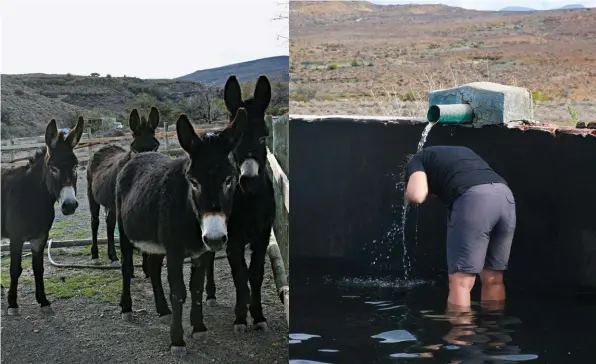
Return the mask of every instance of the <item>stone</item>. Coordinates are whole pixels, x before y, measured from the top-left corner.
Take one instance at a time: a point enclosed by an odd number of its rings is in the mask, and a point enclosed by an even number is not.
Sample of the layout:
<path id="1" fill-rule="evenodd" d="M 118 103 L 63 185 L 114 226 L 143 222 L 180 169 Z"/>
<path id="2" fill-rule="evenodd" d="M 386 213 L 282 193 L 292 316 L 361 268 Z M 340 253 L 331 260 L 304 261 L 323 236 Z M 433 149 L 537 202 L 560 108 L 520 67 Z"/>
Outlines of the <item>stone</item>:
<path id="1" fill-rule="evenodd" d="M 495 125 L 505 124 L 522 121 L 527 122 L 533 122 L 533 102 L 531 93 L 527 88 L 516 87 L 487 82 L 474 82 L 455 88 L 441 90 L 431 91 L 429 97 L 429 106 L 436 105 L 445 105 L 467 103 L 473 108 L 474 116 L 472 123 L 476 126 Z"/>

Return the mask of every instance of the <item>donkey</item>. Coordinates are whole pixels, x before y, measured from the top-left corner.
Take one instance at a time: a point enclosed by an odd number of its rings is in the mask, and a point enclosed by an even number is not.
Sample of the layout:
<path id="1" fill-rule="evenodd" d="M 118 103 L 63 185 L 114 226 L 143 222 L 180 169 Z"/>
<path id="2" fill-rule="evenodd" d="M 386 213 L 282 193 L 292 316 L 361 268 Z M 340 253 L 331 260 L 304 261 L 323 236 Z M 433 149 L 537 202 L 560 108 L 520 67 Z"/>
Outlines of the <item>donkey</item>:
<path id="1" fill-rule="evenodd" d="M 225 248 L 228 239 L 227 226 L 237 181 L 237 168 L 231 154 L 246 125 L 246 112 L 240 109 L 234 121 L 223 130 L 197 135 L 186 115 L 182 113 L 177 122 L 177 137 L 188 158 L 172 160 L 162 154 L 154 152 L 141 153 L 133 157 L 118 174 L 116 188 L 116 206 L 122 261 L 123 286 L 120 305 L 123 319 L 129 322 L 132 318 L 132 301 L 130 291 L 133 246 L 150 254 L 150 274 L 158 313 L 162 318 L 171 315 L 171 355 L 182 356 L 186 353 L 182 324 L 182 309 L 187 293 L 183 278 L 183 260 L 189 255 L 192 260 L 190 284 L 192 304 L 191 312 L 192 336 L 197 339 L 208 331 L 203 322 L 202 301 L 206 265 L 217 251 Z M 161 272 L 164 255 L 167 257 L 167 269 L 173 315 L 168 307 L 161 282 Z"/>
<path id="2" fill-rule="evenodd" d="M 247 305 L 248 303 L 255 329 L 267 331 L 267 322 L 262 310 L 261 293 L 266 255 L 275 214 L 275 200 L 272 181 L 266 172 L 266 162 L 267 154 L 265 142 L 269 132 L 264 119 L 266 110 L 271 100 L 271 86 L 266 76 L 260 76 L 252 96 L 243 101 L 240 86 L 235 76 L 230 76 L 225 84 L 224 93 L 225 104 L 233 120 L 242 107 L 247 110 L 248 126 L 233 151 L 234 158 L 240 166 L 239 188 L 235 192 L 232 214 L 228 223 L 229 241 L 227 249 L 227 255 L 236 289 L 236 298 L 234 332 L 239 333 L 245 332 L 247 325 Z M 214 259 L 212 256 L 207 272 L 207 305 L 212 306 L 216 305 L 214 274 Z M 249 268 L 247 266 L 244 255 L 245 245 L 249 245 L 252 252 Z M 251 291 L 249 291 L 248 282 L 250 282 Z"/>
<path id="3" fill-rule="evenodd" d="M 8 295 L 8 315 L 20 315 L 17 301 L 18 280 L 22 272 L 22 249 L 25 241 L 30 241 L 32 255 L 32 265 L 35 279 L 36 297 L 43 313 L 51 315 L 53 311 L 51 304 L 46 297 L 43 278 L 44 269 L 43 262 L 43 253 L 55 215 L 54 205 L 57 200 L 63 215 L 72 215 L 77 209 L 76 189 L 78 160 L 73 150 L 80 140 L 84 127 L 84 118 L 79 117 L 77 124 L 67 135 L 57 129 L 56 121 L 52 119 L 47 125 L 45 135 L 45 146 L 30 159 L 28 165 L 2 170 L 1 175 L 1 237 L 10 239 L 10 285 Z"/>
<path id="4" fill-rule="evenodd" d="M 96 152 L 89 161 L 87 172 L 87 193 L 91 215 L 92 244 L 91 251 L 92 264 L 100 264 L 99 259 L 97 241 L 100 206 L 104 206 L 106 213 L 106 218 L 108 245 L 108 256 L 113 265 L 119 265 L 114 242 L 114 233 L 116 222 L 115 199 L 116 178 L 118 173 L 134 154 L 151 151 L 156 151 L 160 144 L 155 135 L 155 130 L 159 123 L 159 110 L 152 106 L 148 120 L 144 116 L 140 117 L 137 109 L 133 109 L 129 118 L 129 125 L 133 135 L 133 139 L 129 152 L 117 145 L 109 145 Z M 148 278 L 147 257 L 144 253 L 143 258 L 143 270 Z"/>

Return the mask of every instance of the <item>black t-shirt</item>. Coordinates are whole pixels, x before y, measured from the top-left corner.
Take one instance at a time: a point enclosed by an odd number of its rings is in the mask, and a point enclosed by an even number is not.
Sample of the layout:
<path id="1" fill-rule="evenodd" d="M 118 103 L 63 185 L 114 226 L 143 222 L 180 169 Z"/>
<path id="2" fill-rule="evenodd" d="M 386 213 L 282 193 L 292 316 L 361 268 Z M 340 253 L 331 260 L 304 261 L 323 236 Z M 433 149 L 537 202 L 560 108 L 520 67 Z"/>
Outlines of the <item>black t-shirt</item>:
<path id="1" fill-rule="evenodd" d="M 427 177 L 429 193 L 436 194 L 449 208 L 454 200 L 462 194 L 469 188 L 478 185 L 490 183 L 501 183 L 506 184 L 506 181 L 500 176 L 478 155 L 469 148 L 461 146 L 431 146 L 424 149 L 412 157 L 407 166 L 406 185 L 413 172 L 422 171 L 426 173 Z"/>

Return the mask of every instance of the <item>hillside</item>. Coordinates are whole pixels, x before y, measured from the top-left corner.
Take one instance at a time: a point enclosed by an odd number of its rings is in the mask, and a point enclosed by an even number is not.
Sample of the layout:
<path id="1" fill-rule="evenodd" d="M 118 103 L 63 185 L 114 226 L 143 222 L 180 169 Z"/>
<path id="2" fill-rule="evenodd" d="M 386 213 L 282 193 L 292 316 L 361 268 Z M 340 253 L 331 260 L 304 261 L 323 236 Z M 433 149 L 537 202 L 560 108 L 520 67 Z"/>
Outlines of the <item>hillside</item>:
<path id="1" fill-rule="evenodd" d="M 225 119 L 225 108 L 223 104 L 223 85 L 209 85 L 188 80 L 147 80 L 131 77 L 88 76 L 33 74 L 1 76 L 1 85 L 2 139 L 43 134 L 46 123 L 52 118 L 56 118 L 60 127 L 72 126 L 79 115 L 89 118 L 110 118 L 125 123 L 132 108 L 147 109 L 154 105 L 159 108 L 163 119 L 173 124 L 180 112 L 187 112 L 192 119 L 201 123 Z M 230 74 L 241 75 L 240 80 L 246 84 L 244 92 L 251 92 L 255 81 L 261 73 L 268 75 L 273 83 L 273 99 L 271 103 L 274 113 L 287 111 L 287 81 L 282 83 L 274 82 L 280 75 L 274 76 L 274 66 L 281 67 L 282 59 L 277 60 L 248 62 L 219 68 L 220 71 L 203 71 L 203 82 L 208 82 L 208 75 L 213 72 L 218 80 L 223 79 L 223 83 Z M 286 80 L 287 76 L 287 56 L 286 58 Z"/>
<path id="2" fill-rule="evenodd" d="M 289 81 L 288 68 L 289 56 L 278 56 L 254 60 L 210 69 L 200 70 L 176 79 L 181 80 L 209 83 L 214 83 L 220 85 L 224 85 L 230 74 L 235 74 L 240 82 L 252 81 L 258 78 L 259 75 L 264 74 L 272 80 L 278 80 Z"/>
<path id="3" fill-rule="evenodd" d="M 290 65 L 292 113 L 298 112 L 295 103 L 348 101 L 352 102 L 400 104 L 405 101 L 425 100 L 429 90 L 449 87 L 473 81 L 489 81 L 526 87 L 534 91 L 538 102 L 573 102 L 593 100 L 596 85 L 596 9 L 519 12 L 478 11 L 440 5 L 377 5 L 366 2 L 290 2 Z M 367 112 L 365 107 L 359 112 Z"/>

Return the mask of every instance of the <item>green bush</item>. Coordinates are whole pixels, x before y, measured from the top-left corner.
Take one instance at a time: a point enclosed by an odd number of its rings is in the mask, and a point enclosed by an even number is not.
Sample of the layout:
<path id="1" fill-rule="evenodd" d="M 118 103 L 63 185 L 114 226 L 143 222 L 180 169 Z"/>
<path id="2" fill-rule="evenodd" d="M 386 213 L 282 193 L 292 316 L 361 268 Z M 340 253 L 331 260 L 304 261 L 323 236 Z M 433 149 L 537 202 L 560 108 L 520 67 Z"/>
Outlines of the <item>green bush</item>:
<path id="1" fill-rule="evenodd" d="M 534 102 L 541 102 L 548 101 L 552 101 L 552 98 L 549 97 L 543 94 L 539 91 L 532 91 L 532 98 Z"/>
<path id="2" fill-rule="evenodd" d="M 328 65 L 327 69 L 330 70 L 334 70 L 338 68 L 338 65 L 336 64 L 332 64 Z"/>

